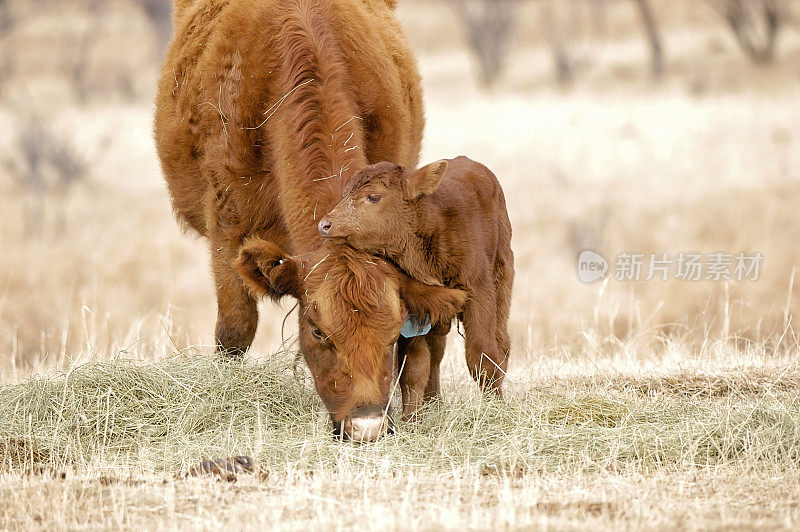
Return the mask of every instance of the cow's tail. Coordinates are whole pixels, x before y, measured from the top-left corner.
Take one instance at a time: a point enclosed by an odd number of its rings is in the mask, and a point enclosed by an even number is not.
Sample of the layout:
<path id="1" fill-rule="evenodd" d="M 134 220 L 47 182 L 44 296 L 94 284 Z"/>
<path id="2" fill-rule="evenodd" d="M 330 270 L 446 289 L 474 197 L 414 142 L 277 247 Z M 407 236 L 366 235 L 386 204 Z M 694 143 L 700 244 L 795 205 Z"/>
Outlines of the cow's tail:
<path id="1" fill-rule="evenodd" d="M 276 149 L 276 172 L 281 184 L 285 216 L 294 240 L 301 231 L 304 241 L 316 237 L 316 223 L 340 200 L 343 187 L 352 173 L 366 164 L 363 147 L 364 139 L 363 126 L 338 37 L 331 22 L 335 2 L 324 0 L 280 0 L 278 4 L 280 13 L 277 23 L 276 47 L 282 61 L 278 75 L 278 99 L 273 104 L 277 119 L 271 128 L 271 140 Z"/>

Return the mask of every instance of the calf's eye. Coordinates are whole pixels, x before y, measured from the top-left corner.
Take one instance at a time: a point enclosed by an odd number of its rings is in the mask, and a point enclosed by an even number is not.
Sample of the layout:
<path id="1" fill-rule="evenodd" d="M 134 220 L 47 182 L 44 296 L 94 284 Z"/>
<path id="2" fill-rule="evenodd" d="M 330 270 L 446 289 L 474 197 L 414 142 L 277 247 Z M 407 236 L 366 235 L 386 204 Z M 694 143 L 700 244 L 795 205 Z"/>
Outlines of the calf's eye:
<path id="1" fill-rule="evenodd" d="M 381 196 L 376 194 L 372 194 L 367 196 L 367 200 L 371 203 L 377 203 L 381 200 Z"/>
<path id="2" fill-rule="evenodd" d="M 327 339 L 323 332 L 318 328 L 314 328 L 312 331 L 312 334 L 316 340 L 320 342 L 324 342 L 328 340 Z"/>

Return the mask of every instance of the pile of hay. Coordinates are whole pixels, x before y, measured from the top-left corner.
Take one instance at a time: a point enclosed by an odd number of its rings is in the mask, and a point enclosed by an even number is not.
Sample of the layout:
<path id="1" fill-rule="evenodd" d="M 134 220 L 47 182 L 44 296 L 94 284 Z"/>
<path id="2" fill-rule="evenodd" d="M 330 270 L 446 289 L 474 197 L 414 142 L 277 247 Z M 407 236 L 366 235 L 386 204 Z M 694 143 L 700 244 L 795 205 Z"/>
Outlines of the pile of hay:
<path id="1" fill-rule="evenodd" d="M 381 471 L 399 467 L 446 473 L 476 471 L 511 473 L 558 469 L 576 471 L 634 468 L 639 471 L 725 465 L 770 465 L 783 469 L 800 465 L 800 399 L 795 388 L 785 386 L 763 394 L 731 393 L 717 396 L 676 394 L 652 385 L 647 394 L 606 384 L 600 380 L 537 388 L 535 381 L 501 401 L 480 396 L 473 385 L 445 388 L 445 399 L 427 406 L 418 423 L 397 423 L 396 434 L 369 445 L 344 444 L 331 438 L 329 421 L 305 373 L 296 376 L 284 357 L 276 356 L 262 362 L 220 364 L 211 358 L 182 356 L 146 364 L 117 360 L 80 365 L 65 374 L 35 377 L 0 389 L 0 470 L 76 467 L 132 467 L 147 471 L 180 472 L 204 457 L 251 455 L 261 467 L 273 470 Z M 663 376 L 664 383 L 680 381 L 680 376 Z M 742 380 L 741 373 L 729 378 Z"/>
<path id="2" fill-rule="evenodd" d="M 302 374 L 295 376 L 287 364 L 276 357 L 260 364 L 219 363 L 208 357 L 179 356 L 154 363 L 145 364 L 122 360 L 95 362 L 75 367 L 66 374 L 33 377 L 17 384 L 0 388 L 0 459 L 6 467 L 50 465 L 56 467 L 100 461 L 110 465 L 136 463 L 147 469 L 172 469 L 189 458 L 213 452 L 229 452 L 235 449 L 251 452 L 257 434 L 276 429 L 289 432 L 294 425 L 315 423 L 313 413 L 319 409 L 316 397 Z"/>

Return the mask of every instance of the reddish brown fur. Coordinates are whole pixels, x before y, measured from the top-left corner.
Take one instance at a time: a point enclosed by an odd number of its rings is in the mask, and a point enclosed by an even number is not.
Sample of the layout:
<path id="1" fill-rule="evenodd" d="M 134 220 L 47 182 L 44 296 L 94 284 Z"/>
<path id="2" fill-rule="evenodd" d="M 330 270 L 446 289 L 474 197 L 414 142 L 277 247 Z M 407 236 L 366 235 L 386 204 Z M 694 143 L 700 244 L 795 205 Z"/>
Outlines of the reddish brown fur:
<path id="1" fill-rule="evenodd" d="M 275 244 L 253 237 L 245 243 L 235 264 L 253 293 L 277 299 L 289 294 L 299 300 L 304 318 L 310 327 L 300 332 L 300 342 L 318 391 L 335 421 L 341 420 L 356 407 L 376 404 L 387 405 L 394 343 L 410 309 L 431 315 L 435 321 L 450 321 L 464 305 L 466 295 L 463 291 L 424 285 L 410 278 L 392 264 L 349 247 L 330 243 L 310 253 L 296 257 L 286 256 Z"/>
<path id="2" fill-rule="evenodd" d="M 156 105 L 155 132 L 157 147 L 178 220 L 209 239 L 218 304 L 216 338 L 222 352 L 243 353 L 253 341 L 258 319 L 255 296 L 269 292 L 256 282 L 252 294 L 234 267 L 244 240 L 255 237 L 297 254 L 311 253 L 322 244 L 316 228 L 319 218 L 336 204 L 349 177 L 370 161 L 389 160 L 410 166 L 417 163 L 423 124 L 421 93 L 416 65 L 392 11 L 394 0 L 174 0 L 175 36 L 163 67 Z M 377 359 L 372 329 L 357 330 L 359 322 L 350 320 L 340 326 L 367 346 L 347 356 Z M 376 292 L 356 283 L 350 292 L 357 311 L 375 305 Z M 237 265 L 248 279 L 262 277 L 262 270 L 248 261 L 246 252 Z M 359 255 L 336 248 L 330 250 L 332 265 Z M 300 318 L 301 339 L 312 334 L 306 304 Z M 324 289 L 315 275 L 303 282 L 304 292 Z M 395 293 L 380 303 L 399 308 Z M 286 286 L 276 285 L 273 298 L 287 293 Z M 389 275 L 390 268 L 373 273 L 378 281 Z M 329 296 L 335 304 L 341 296 L 331 289 Z"/>
<path id="3" fill-rule="evenodd" d="M 483 388 L 500 392 L 509 357 L 510 341 L 507 326 L 514 272 L 511 245 L 511 228 L 501 187 L 494 174 L 483 165 L 463 157 L 446 161 L 439 161 L 416 171 L 408 171 L 393 163 L 383 162 L 365 168 L 355 175 L 347 185 L 342 202 L 319 223 L 321 233 L 334 240 L 343 240 L 360 250 L 383 255 L 397 264 L 411 276 L 426 283 L 438 283 L 467 291 L 468 299 L 460 316 L 465 328 L 467 363 L 473 376 Z M 401 342 L 407 351 L 407 370 L 401 383 L 410 400 L 403 402 L 412 407 L 438 392 L 438 367 L 444 347 L 444 337 L 435 330 L 424 339 L 418 338 Z"/>

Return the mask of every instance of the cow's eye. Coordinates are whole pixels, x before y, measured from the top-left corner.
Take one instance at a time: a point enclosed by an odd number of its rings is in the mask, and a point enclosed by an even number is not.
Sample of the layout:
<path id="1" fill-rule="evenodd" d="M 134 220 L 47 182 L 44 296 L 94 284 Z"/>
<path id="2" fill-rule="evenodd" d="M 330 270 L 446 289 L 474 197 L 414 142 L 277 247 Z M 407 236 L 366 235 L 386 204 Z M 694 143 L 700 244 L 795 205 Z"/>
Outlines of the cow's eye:
<path id="1" fill-rule="evenodd" d="M 312 328 L 312 334 L 316 340 L 322 343 L 327 341 L 327 338 L 323 332 L 318 328 L 314 328 L 313 330 Z"/>
<path id="2" fill-rule="evenodd" d="M 377 203 L 381 200 L 381 196 L 377 194 L 371 194 L 366 197 L 369 202 L 374 204 Z"/>

